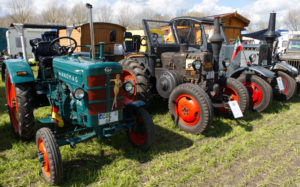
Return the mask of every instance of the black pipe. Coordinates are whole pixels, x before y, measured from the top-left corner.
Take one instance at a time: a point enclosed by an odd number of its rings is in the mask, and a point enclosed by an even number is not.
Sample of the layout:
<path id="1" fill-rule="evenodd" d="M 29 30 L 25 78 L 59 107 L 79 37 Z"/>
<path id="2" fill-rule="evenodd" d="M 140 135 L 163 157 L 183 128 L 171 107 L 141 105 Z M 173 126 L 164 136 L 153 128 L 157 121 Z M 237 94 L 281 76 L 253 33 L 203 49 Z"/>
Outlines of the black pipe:
<path id="1" fill-rule="evenodd" d="M 266 41 L 268 47 L 267 54 L 267 64 L 270 65 L 271 65 L 272 61 L 272 57 L 273 45 L 274 42 L 276 37 L 275 29 L 276 19 L 276 13 L 272 12 L 274 13 L 270 13 L 269 23 L 268 27 L 268 31 L 264 34 L 264 37 Z"/>
<path id="2" fill-rule="evenodd" d="M 214 19 L 214 33 L 212 37 L 211 38 L 212 47 L 213 53 L 213 63 L 214 71 L 217 72 L 219 71 L 219 55 L 223 41 L 224 41 L 224 39 L 221 34 L 220 29 L 220 17 L 218 16 L 217 15 Z"/>

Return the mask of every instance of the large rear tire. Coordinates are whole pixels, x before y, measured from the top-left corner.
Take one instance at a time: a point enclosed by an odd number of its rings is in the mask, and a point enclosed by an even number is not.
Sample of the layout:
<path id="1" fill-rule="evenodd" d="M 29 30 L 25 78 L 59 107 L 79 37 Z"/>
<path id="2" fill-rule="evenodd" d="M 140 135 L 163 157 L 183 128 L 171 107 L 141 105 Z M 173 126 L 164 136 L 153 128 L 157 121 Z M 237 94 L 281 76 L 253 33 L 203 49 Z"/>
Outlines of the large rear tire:
<path id="1" fill-rule="evenodd" d="M 278 100 L 288 100 L 292 98 L 295 94 L 297 89 L 297 83 L 295 79 L 286 73 L 282 71 L 277 71 L 276 73 L 276 77 L 272 80 L 271 84 L 273 88 L 273 90 L 274 98 Z M 276 78 L 279 77 L 281 77 L 283 83 L 284 89 L 281 93 L 280 91 L 277 82 Z"/>
<path id="2" fill-rule="evenodd" d="M 182 130 L 189 133 L 195 134 L 199 134 L 205 130 L 208 125 L 212 122 L 213 115 L 212 104 L 210 99 L 206 92 L 203 89 L 196 85 L 188 84 L 190 83 L 186 83 L 178 86 L 173 90 L 169 98 L 169 110 L 171 117 L 175 123 Z"/>
<path id="3" fill-rule="evenodd" d="M 47 183 L 51 185 L 56 185 L 58 184 L 62 181 L 63 177 L 63 170 L 61 156 L 59 148 L 55 138 L 53 134 L 49 128 L 42 128 L 37 131 L 36 136 L 36 142 L 38 154 L 38 158 L 41 164 L 41 167 L 43 175 Z"/>
<path id="4" fill-rule="evenodd" d="M 7 70 L 6 71 L 5 79 L 6 89 L 6 95 L 11 125 L 15 133 L 16 134 L 23 140 L 28 140 L 34 137 L 34 122 L 33 107 L 32 86 L 30 83 L 14 84 L 11 82 L 10 77 Z"/>
<path id="5" fill-rule="evenodd" d="M 261 112 L 265 110 L 271 103 L 273 98 L 273 92 L 271 87 L 269 83 L 263 79 L 256 75 L 252 74 L 244 74 L 237 78 L 237 79 L 245 85 L 245 86 L 248 91 L 250 100 L 250 108 L 256 111 Z"/>
<path id="6" fill-rule="evenodd" d="M 150 76 L 145 64 L 144 65 L 143 61 L 139 61 L 136 59 L 124 59 L 119 62 L 122 64 L 123 68 L 123 82 L 130 81 L 134 86 L 134 92 L 132 95 L 128 95 L 128 94 L 124 92 L 124 103 L 128 103 L 133 101 L 136 100 L 148 101 L 150 94 L 151 87 L 149 77 Z"/>
<path id="7" fill-rule="evenodd" d="M 128 136 L 131 143 L 136 147 L 144 151 L 147 151 L 153 143 L 154 139 L 154 124 L 152 119 L 149 113 L 144 109 L 140 107 L 135 109 L 134 108 L 134 113 L 136 121 L 136 125 L 131 128 L 128 132 Z"/>
<path id="8" fill-rule="evenodd" d="M 225 82 L 226 83 L 221 84 L 220 86 L 219 93 L 221 97 L 226 99 L 226 103 L 228 101 L 234 101 L 234 99 L 238 103 L 242 113 L 244 113 L 249 107 L 249 96 L 248 92 L 246 88 L 242 83 L 235 79 L 231 78 L 227 78 Z M 223 115 L 228 116 L 232 116 L 232 113 L 230 108 L 229 105 L 227 105 L 223 107 L 218 107 L 216 108 L 218 112 L 219 112 Z"/>

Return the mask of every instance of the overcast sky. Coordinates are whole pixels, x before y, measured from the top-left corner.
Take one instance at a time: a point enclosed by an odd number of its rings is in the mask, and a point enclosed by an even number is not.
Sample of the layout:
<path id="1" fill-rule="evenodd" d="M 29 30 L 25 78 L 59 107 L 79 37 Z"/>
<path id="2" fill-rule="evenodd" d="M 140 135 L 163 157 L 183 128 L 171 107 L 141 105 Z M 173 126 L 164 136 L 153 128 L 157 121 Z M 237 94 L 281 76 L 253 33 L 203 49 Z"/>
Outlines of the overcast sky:
<path id="1" fill-rule="evenodd" d="M 205 13 L 209 15 L 212 15 L 237 11 L 244 16 L 248 18 L 251 22 L 256 23 L 260 21 L 260 20 L 264 21 L 268 20 L 269 13 L 273 11 L 277 12 L 277 22 L 282 22 L 288 10 L 292 8 L 298 8 L 300 11 L 300 4 L 299 0 L 231 0 L 133 0 L 129 1 L 123 0 L 59 0 L 58 2 L 64 5 L 64 6 L 72 8 L 76 3 L 80 2 L 87 3 L 91 3 L 95 7 L 103 5 L 109 5 L 113 7 L 115 14 L 117 14 L 120 9 L 125 6 L 129 6 L 135 10 L 141 10 L 145 7 L 150 7 L 158 12 L 164 14 L 166 13 L 172 16 L 176 16 L 177 13 L 183 10 L 194 10 Z M 47 7 L 47 4 L 52 0 L 33 0 L 33 5 L 36 11 L 40 12 Z M 9 0 L 0 0 L 0 15 L 2 16 L 6 14 L 8 7 Z"/>

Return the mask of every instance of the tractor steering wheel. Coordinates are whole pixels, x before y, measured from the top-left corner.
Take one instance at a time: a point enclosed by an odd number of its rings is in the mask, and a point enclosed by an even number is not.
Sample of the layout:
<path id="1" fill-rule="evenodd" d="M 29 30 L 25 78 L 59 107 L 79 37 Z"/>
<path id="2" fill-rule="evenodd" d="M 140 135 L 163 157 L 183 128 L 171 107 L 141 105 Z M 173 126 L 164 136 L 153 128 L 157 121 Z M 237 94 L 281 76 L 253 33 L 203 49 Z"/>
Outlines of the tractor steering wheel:
<path id="1" fill-rule="evenodd" d="M 68 55 L 66 54 L 71 55 L 73 53 L 77 46 L 77 44 L 76 40 L 70 37 L 66 36 L 64 37 L 60 37 L 53 40 L 51 42 L 49 45 L 50 49 L 54 50 L 58 55 Z M 60 39 L 61 41 L 62 39 L 71 40 L 71 45 L 62 45 L 62 47 L 59 43 Z M 71 46 L 75 45 L 74 46 L 74 47 Z M 67 42 L 68 44 L 68 41 Z"/>

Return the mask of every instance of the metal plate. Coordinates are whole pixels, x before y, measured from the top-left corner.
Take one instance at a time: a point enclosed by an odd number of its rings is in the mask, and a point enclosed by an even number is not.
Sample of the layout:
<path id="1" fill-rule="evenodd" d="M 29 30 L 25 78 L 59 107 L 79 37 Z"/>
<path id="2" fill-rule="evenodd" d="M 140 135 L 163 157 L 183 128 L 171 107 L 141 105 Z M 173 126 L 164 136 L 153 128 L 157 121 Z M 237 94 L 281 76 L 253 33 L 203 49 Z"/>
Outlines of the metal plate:
<path id="1" fill-rule="evenodd" d="M 110 123 L 116 122 L 119 121 L 119 111 L 113 111 L 111 112 L 110 112 L 98 114 L 98 125 L 104 125 Z"/>

